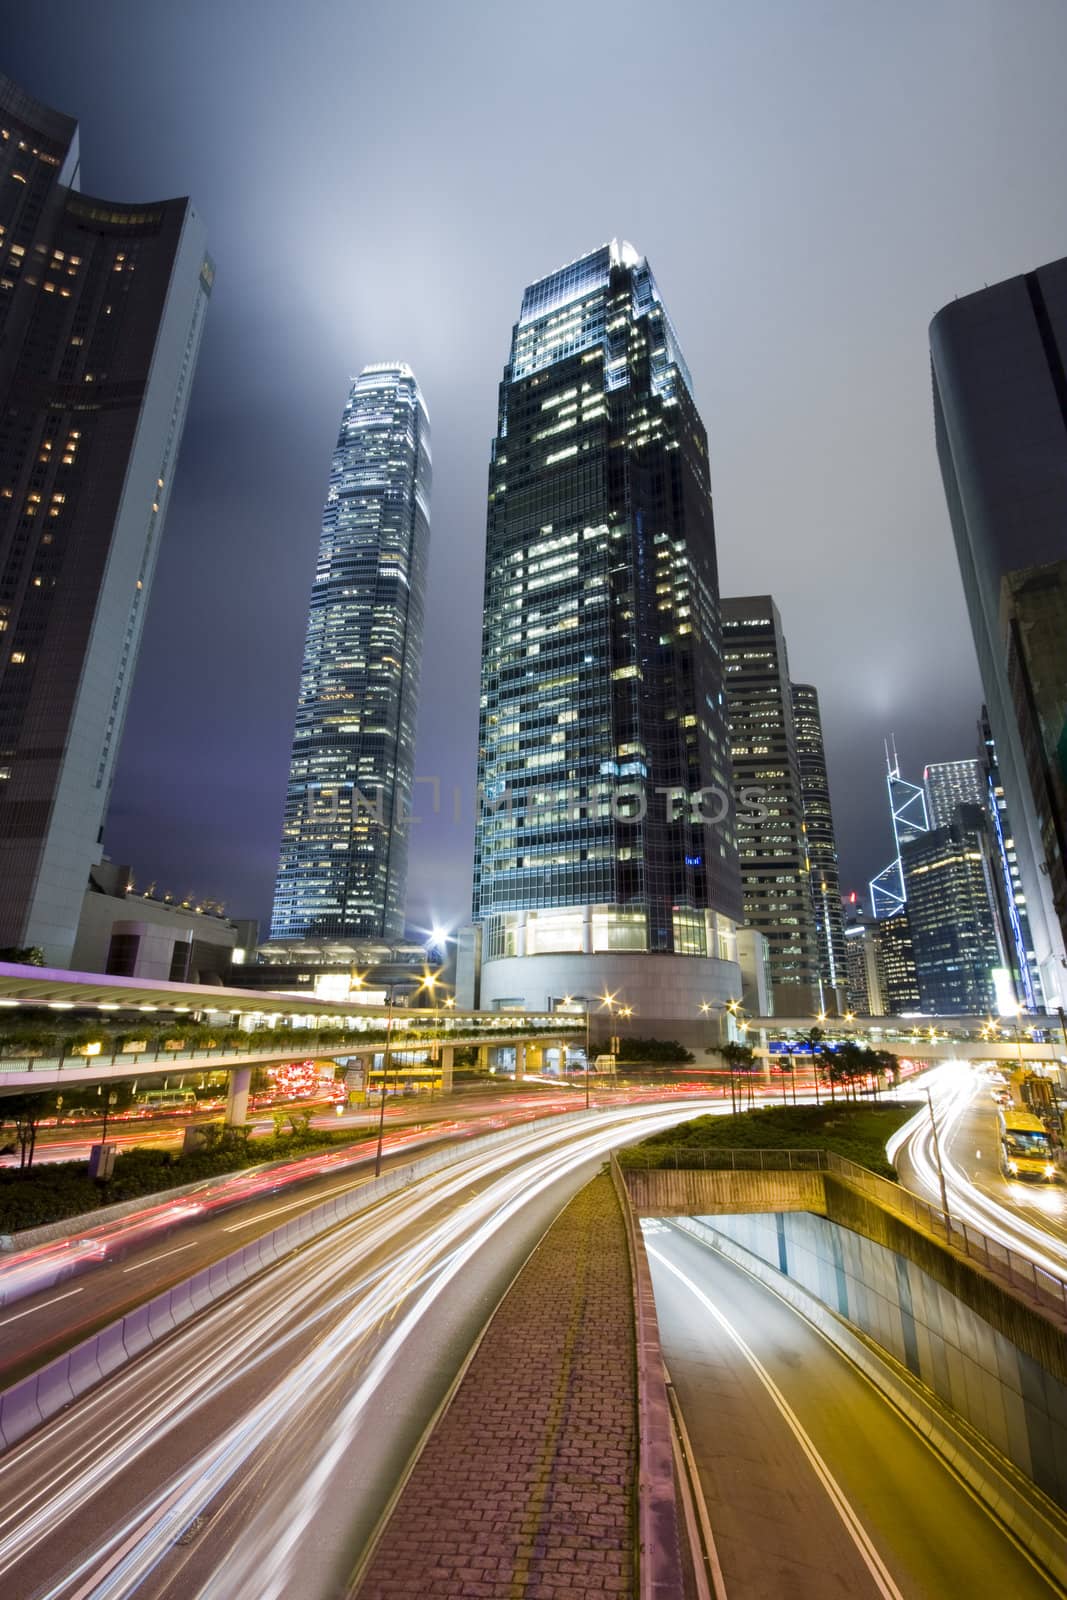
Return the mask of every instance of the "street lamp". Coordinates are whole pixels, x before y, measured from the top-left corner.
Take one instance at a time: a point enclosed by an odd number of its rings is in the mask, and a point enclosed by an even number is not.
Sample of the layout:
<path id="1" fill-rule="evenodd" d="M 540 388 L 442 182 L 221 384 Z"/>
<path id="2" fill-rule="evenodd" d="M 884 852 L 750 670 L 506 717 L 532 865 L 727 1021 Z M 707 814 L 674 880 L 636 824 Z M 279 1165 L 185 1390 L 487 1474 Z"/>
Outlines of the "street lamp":
<path id="1" fill-rule="evenodd" d="M 382 1159 L 387 1078 L 390 1064 L 390 1051 L 394 1004 L 394 989 L 390 983 L 388 1004 L 386 1038 L 383 1054 L 380 1113 L 375 1164 L 375 1177 L 380 1176 Z"/>

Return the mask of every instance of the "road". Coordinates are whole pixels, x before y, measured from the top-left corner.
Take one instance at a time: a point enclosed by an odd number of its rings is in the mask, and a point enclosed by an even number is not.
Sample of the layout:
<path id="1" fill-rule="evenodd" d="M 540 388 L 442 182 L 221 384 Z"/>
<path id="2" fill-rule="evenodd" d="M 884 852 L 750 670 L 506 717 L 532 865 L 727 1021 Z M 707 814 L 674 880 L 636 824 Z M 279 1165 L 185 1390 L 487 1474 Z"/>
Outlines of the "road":
<path id="1" fill-rule="evenodd" d="M 792 1600 L 957 1600 L 962 1596 L 1041 1600 L 1060 1593 L 858 1371 L 794 1310 L 744 1272 L 668 1222 L 644 1222 L 664 1355 L 688 1430 L 729 1600 L 787 1596 Z"/>
<path id="2" fill-rule="evenodd" d="M 996 1111 L 985 1078 L 963 1063 L 952 1063 L 930 1073 L 925 1081 L 932 1093 L 950 1214 L 1020 1253 L 1060 1279 L 1067 1279 L 1067 1184 L 1009 1181 L 1000 1174 Z M 890 1141 L 890 1155 L 905 1186 L 940 1206 L 939 1181 L 929 1112 L 921 1112 Z"/>
<path id="3" fill-rule="evenodd" d="M 135 1594 L 154 1600 L 272 1600 L 299 1594 L 302 1600 L 338 1595 L 402 1468 L 504 1288 L 559 1208 L 600 1165 L 608 1147 L 642 1137 L 700 1109 L 680 1100 L 669 1107 L 619 1107 L 517 1130 L 497 1148 L 472 1155 L 388 1198 L 288 1258 L 123 1370 L 0 1460 L 0 1592 L 52 1600 L 115 1600 Z"/>

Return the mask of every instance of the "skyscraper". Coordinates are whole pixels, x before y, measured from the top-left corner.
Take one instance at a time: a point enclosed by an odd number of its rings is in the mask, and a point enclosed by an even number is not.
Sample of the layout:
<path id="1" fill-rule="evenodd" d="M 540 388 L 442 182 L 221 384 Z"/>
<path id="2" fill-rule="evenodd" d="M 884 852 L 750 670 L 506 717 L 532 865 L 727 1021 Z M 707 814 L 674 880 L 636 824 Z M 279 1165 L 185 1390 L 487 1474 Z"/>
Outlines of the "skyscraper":
<path id="1" fill-rule="evenodd" d="M 1002 620 L 1009 685 L 1041 841 L 1052 903 L 1062 934 L 1067 942 L 1067 564 L 1066 560 L 1008 573 L 1002 583 Z"/>
<path id="2" fill-rule="evenodd" d="M 887 785 L 896 856 L 869 884 L 873 914 L 878 919 L 896 917 L 903 913 L 906 905 L 907 892 L 901 859 L 902 846 L 929 830 L 925 790 L 902 778 L 894 742 L 886 745 Z"/>
<path id="3" fill-rule="evenodd" d="M 1001 627 L 1001 584 L 1008 572 L 1065 560 L 1067 551 L 1067 264 L 1067 257 L 949 303 L 934 317 L 930 330 L 936 443 L 956 548 L 1014 840 L 1046 1004 L 1055 1006 L 1067 1000 L 1067 953 L 1056 913 L 1045 848 L 1009 683 L 1006 644 Z"/>
<path id="4" fill-rule="evenodd" d="M 1035 958 L 1025 895 L 1021 883 L 1012 829 L 1000 777 L 998 759 L 987 710 L 983 706 L 979 722 L 979 764 L 983 781 L 983 803 L 990 829 L 994 896 L 1017 1002 L 1030 1012 L 1044 1009 L 1040 976 Z"/>
<path id="5" fill-rule="evenodd" d="M 103 825 L 213 277 L 203 226 L 188 199 L 129 205 L 80 194 L 78 126 L 0 77 L 0 807 L 0 946 L 39 946 L 52 966 L 69 962 L 92 863 L 99 859 Z"/>
<path id="6" fill-rule="evenodd" d="M 838 991 L 842 1001 L 847 982 L 837 849 L 818 693 L 813 685 L 792 683 L 793 713 L 813 899 L 820 954 L 820 970 L 825 992 Z"/>
<path id="7" fill-rule="evenodd" d="M 351 386 L 333 458 L 308 618 L 270 940 L 332 943 L 355 939 L 398 940 L 403 930 L 407 867 L 407 828 L 414 778 L 414 746 L 429 541 L 430 433 L 426 408 L 412 369 L 401 363 L 368 365 Z"/>
<path id="8" fill-rule="evenodd" d="M 925 766 L 923 778 L 930 828 L 940 828 L 950 825 L 960 804 L 983 806 L 985 799 L 978 762 L 974 757 L 957 761 L 936 763 Z"/>
<path id="9" fill-rule="evenodd" d="M 724 661 L 737 812 L 738 841 L 745 922 L 759 929 L 768 939 L 775 1013 L 785 1015 L 806 1015 L 822 1009 L 825 997 L 820 993 L 820 949 L 812 891 L 812 870 L 805 827 L 805 808 L 786 647 L 778 609 L 770 595 L 724 598 L 722 604 Z M 757 803 L 745 805 L 746 794 Z"/>
<path id="10" fill-rule="evenodd" d="M 950 825 L 917 836 L 902 846 L 901 857 L 907 892 L 907 915 L 923 1011 L 929 1014 L 983 1015 L 995 1010 L 997 1002 L 993 973 L 1004 966 L 1004 953 L 998 934 L 994 908 L 988 834 L 984 812 L 977 806 L 961 805 Z"/>
<path id="11" fill-rule="evenodd" d="M 476 829 L 474 915 L 480 930 L 481 1003 L 537 1006 L 613 992 L 636 1009 L 635 1026 L 647 1027 L 650 1017 L 697 1018 L 697 1007 L 741 993 L 733 934 L 740 907 L 721 663 L 717 568 L 707 445 L 686 364 L 648 263 L 630 245 L 615 241 L 529 286 L 524 295 L 502 383 L 489 480 L 479 756 L 481 806 Z"/>

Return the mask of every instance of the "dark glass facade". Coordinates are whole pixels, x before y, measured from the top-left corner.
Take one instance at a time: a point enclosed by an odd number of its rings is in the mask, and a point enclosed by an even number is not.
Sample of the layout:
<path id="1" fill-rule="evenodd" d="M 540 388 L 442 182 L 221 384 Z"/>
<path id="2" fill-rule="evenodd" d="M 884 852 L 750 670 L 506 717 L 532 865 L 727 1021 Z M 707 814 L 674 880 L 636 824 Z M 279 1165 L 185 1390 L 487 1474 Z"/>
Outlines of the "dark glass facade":
<path id="1" fill-rule="evenodd" d="M 1046 1005 L 1054 1007 L 1067 1001 L 1064 936 L 1055 911 L 1044 846 L 1008 677 L 1006 644 L 1001 625 L 1001 584 L 1010 571 L 1067 560 L 1067 261 L 1066 257 L 954 301 L 939 311 L 930 328 L 936 443 L 964 589 L 1007 806 L 1014 828 L 1014 843 Z"/>
<path id="2" fill-rule="evenodd" d="M 104 818 L 167 507 L 213 275 L 203 227 L 187 199 L 132 205 L 79 194 L 78 126 L 0 77 L 0 884 L 0 946 L 40 945 L 50 965 L 69 963 L 92 863 L 99 860 Z"/>
<path id="3" fill-rule="evenodd" d="M 959 806 L 952 825 L 930 831 L 903 845 L 901 856 L 907 892 L 907 921 L 912 942 L 922 1010 L 930 1014 L 984 1015 L 994 1012 L 997 1002 L 992 973 L 1005 964 L 994 915 L 989 841 L 985 814 L 979 807 Z"/>
<path id="4" fill-rule="evenodd" d="M 722 603 L 723 639 L 745 923 L 757 928 L 767 937 L 775 1012 L 796 1015 L 821 1009 L 819 940 L 812 894 L 812 871 L 805 824 L 805 809 L 785 640 L 777 608 L 771 596 L 725 597 Z"/>
<path id="5" fill-rule="evenodd" d="M 841 909 L 838 859 L 818 693 L 813 685 L 794 683 L 792 687 L 793 713 L 811 879 L 811 887 L 819 946 L 821 976 L 827 990 L 840 990 L 847 987 L 843 923 Z"/>
<path id="6" fill-rule="evenodd" d="M 350 389 L 333 458 L 309 613 L 270 936 L 272 941 L 398 940 L 403 932 L 417 709 L 429 545 L 430 435 L 426 409 L 413 372 L 401 363 L 367 366 Z"/>
<path id="7" fill-rule="evenodd" d="M 642 951 L 717 956 L 717 914 L 735 921 L 740 909 L 721 660 L 717 570 L 707 442 L 684 359 L 647 262 L 627 245 L 613 242 L 527 289 L 503 378 L 489 480 L 478 774 L 482 798 L 476 834 L 474 916 L 483 928 L 482 960 L 549 951 Z"/>

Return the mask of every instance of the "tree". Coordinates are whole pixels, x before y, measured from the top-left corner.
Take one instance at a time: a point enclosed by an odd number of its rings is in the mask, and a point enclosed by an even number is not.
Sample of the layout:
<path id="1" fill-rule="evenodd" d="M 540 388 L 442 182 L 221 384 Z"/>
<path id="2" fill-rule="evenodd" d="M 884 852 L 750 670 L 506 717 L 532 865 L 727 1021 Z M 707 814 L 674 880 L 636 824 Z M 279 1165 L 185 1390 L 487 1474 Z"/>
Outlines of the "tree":
<path id="1" fill-rule="evenodd" d="M 46 1096 L 39 1094 L 18 1094 L 0 1098 L 0 1120 L 13 1123 L 20 1152 L 20 1170 L 28 1171 L 32 1167 L 39 1123 L 48 1109 Z"/>
<path id="2" fill-rule="evenodd" d="M 737 1113 L 738 1105 L 736 1075 L 741 1074 L 748 1079 L 748 1102 L 751 1107 L 752 1101 L 751 1076 L 757 1069 L 754 1049 L 748 1046 L 731 1041 L 720 1047 L 720 1054 L 730 1070 L 731 1099 L 733 1111 Z"/>
<path id="3" fill-rule="evenodd" d="M 812 1058 L 814 1084 L 816 1103 L 819 1104 L 819 1081 L 820 1063 L 826 1060 L 825 1032 L 820 1026 L 812 1026 L 807 1031 L 797 1035 L 798 1042 L 804 1046 Z M 833 1081 L 831 1076 L 831 1095 L 833 1098 Z"/>
<path id="4" fill-rule="evenodd" d="M 45 963 L 44 954 L 40 947 L 32 946 L 28 947 L 0 947 L 0 962 L 11 964 L 26 965 L 38 967 L 44 967 Z"/>

